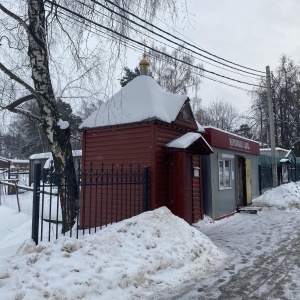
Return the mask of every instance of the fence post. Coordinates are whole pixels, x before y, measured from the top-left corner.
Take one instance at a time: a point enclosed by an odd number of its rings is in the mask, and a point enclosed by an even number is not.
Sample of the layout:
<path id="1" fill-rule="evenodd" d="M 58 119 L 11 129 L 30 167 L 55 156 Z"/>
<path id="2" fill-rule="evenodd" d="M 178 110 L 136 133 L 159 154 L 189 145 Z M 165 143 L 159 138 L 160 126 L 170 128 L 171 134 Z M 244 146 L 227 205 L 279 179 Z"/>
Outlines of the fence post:
<path id="1" fill-rule="evenodd" d="M 41 165 L 42 164 L 38 163 L 34 165 L 34 171 L 33 190 L 33 201 L 32 220 L 32 238 L 36 244 L 37 245 L 38 244 L 39 224 L 39 214 L 40 194 L 40 190 L 41 170 Z"/>
<path id="2" fill-rule="evenodd" d="M 259 175 L 258 173 L 259 177 L 259 190 L 261 196 L 262 194 L 262 184 L 261 180 L 262 182 L 261 173 L 261 165 L 259 162 L 258 169 Z"/>
<path id="3" fill-rule="evenodd" d="M 143 171 L 143 212 L 149 211 L 148 210 L 148 167 L 145 167 Z"/>
<path id="4" fill-rule="evenodd" d="M 277 179 L 278 183 L 277 181 L 277 186 L 281 186 L 280 185 L 282 181 L 282 168 L 279 164 L 279 167 L 277 164 Z"/>

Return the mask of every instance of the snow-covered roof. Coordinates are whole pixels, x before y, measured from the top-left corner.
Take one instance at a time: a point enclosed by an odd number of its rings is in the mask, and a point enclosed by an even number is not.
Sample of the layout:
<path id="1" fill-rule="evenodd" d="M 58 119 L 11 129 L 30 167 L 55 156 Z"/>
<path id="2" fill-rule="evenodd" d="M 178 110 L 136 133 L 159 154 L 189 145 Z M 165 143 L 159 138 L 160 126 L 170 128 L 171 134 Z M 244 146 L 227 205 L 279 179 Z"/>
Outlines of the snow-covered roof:
<path id="1" fill-rule="evenodd" d="M 72 155 L 76 157 L 77 156 L 82 156 L 82 150 L 72 150 Z"/>
<path id="2" fill-rule="evenodd" d="M 17 163 L 15 164 L 19 163 L 23 164 L 22 163 L 24 164 L 29 163 L 29 160 L 14 159 L 9 160 L 13 163 Z"/>
<path id="3" fill-rule="evenodd" d="M 167 92 L 151 77 L 142 75 L 135 78 L 113 96 L 110 100 L 103 104 L 85 120 L 83 122 L 79 127 L 80 129 L 85 128 L 92 128 L 113 125 L 126 124 L 154 119 L 158 119 L 170 123 L 175 120 L 184 103 L 189 98 L 185 95 L 172 94 Z"/>
<path id="4" fill-rule="evenodd" d="M 289 151 L 289 150 L 278 147 L 277 148 L 276 146 L 275 151 L 280 151 L 288 153 Z M 269 152 L 273 149 L 269 148 L 261 148 L 260 151 L 263 152 Z"/>
<path id="5" fill-rule="evenodd" d="M 287 159 L 288 157 L 292 152 L 292 149 L 290 149 L 285 156 Z"/>
<path id="6" fill-rule="evenodd" d="M 291 162 L 290 159 L 284 158 L 282 159 L 280 159 L 281 164 L 282 163 Z"/>
<path id="7" fill-rule="evenodd" d="M 205 133 L 205 130 L 203 126 L 197 121 L 196 122 L 198 128 L 197 131 L 200 132 Z"/>
<path id="8" fill-rule="evenodd" d="M 48 158 L 52 159 L 52 155 L 51 152 L 46 152 L 44 153 L 40 153 L 34 154 L 29 157 L 30 160 L 37 159 L 50 159 Z M 72 155 L 75 156 L 82 156 L 82 150 L 72 150 Z"/>
<path id="9" fill-rule="evenodd" d="M 3 157 L 0 157 L 1 162 L 2 161 L 9 162 L 11 160 Z"/>
<path id="10" fill-rule="evenodd" d="M 34 154 L 29 157 L 30 160 L 35 159 L 47 159 L 51 156 L 51 152 L 46 152 L 44 153 L 40 153 Z"/>
<path id="11" fill-rule="evenodd" d="M 166 144 L 165 147 L 173 148 L 186 149 L 196 141 L 199 139 L 202 139 L 213 154 L 213 151 L 209 144 L 206 141 L 202 136 L 201 134 L 192 132 L 189 132 L 174 140 Z"/>

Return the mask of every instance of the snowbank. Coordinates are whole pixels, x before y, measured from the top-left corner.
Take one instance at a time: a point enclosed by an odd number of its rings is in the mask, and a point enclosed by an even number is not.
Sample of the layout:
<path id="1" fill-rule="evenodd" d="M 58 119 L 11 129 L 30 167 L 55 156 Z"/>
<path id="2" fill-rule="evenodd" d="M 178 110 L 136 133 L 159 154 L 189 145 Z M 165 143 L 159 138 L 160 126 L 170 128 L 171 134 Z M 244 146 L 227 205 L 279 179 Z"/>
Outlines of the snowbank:
<path id="1" fill-rule="evenodd" d="M 292 182 L 290 183 L 284 184 L 278 187 L 270 189 L 260 196 L 252 201 L 253 205 L 260 206 L 274 207 L 278 209 L 285 210 L 300 210 L 300 182 Z"/>
<path id="2" fill-rule="evenodd" d="M 4 299 L 39 299 L 43 298 L 56 299 L 69 299 L 142 299 L 158 290 L 173 290 L 179 287 L 182 282 L 200 277 L 223 261 L 225 256 L 208 238 L 196 229 L 190 226 L 183 220 L 175 216 L 166 208 L 161 208 L 120 222 L 93 235 L 84 236 L 81 240 L 69 238 L 61 238 L 53 243 L 44 242 L 36 246 L 31 240 L 27 240 L 19 249 L 17 254 L 0 262 L 0 293 Z"/>

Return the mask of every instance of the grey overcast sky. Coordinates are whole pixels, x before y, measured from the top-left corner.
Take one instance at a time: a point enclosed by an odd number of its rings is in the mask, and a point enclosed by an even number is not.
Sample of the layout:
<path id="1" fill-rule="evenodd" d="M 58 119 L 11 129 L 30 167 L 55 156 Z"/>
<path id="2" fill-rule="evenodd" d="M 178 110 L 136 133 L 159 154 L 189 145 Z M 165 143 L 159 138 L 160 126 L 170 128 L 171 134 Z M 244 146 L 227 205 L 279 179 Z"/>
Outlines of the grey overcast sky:
<path id="1" fill-rule="evenodd" d="M 300 62 L 300 0 L 190 0 L 188 3 L 189 23 L 186 18 L 178 22 L 176 30 L 180 31 L 185 37 L 182 38 L 216 55 L 244 66 L 264 71 L 268 64 L 273 71 L 277 68 L 281 55 L 285 54 L 298 63 Z M 221 100 L 228 101 L 242 113 L 246 111 L 251 105 L 251 96 L 246 92 L 211 81 L 207 79 L 203 79 L 200 89 L 199 95 L 202 99 L 202 104 L 206 105 L 215 100 Z M 259 83 L 255 79 L 239 76 L 207 64 L 203 63 L 205 69 L 230 77 L 251 83 Z M 211 77 L 251 90 L 247 85 L 238 84 L 213 76 Z M 129 67 L 134 68 L 137 64 L 136 55 Z M 157 24 L 157 26 L 163 27 L 163 23 Z"/>
<path id="2" fill-rule="evenodd" d="M 300 0 L 225 0 L 190 0 L 189 10 L 195 21 L 191 21 L 194 27 L 184 31 L 186 36 L 205 49 L 217 55 L 242 65 L 264 71 L 268 64 L 273 71 L 279 64 L 279 59 L 282 54 L 286 54 L 299 64 L 300 60 Z M 251 97 L 244 92 L 216 83 L 204 79 L 201 86 L 200 95 L 205 105 L 216 99 L 222 99 L 228 101 L 238 108 L 242 112 L 246 110 L 251 104 Z M 204 65 L 207 69 L 212 68 L 208 65 Z M 250 82 L 256 82 L 252 78 Z M 250 79 L 244 78 L 245 82 Z M 241 76 L 239 79 L 243 80 Z"/>

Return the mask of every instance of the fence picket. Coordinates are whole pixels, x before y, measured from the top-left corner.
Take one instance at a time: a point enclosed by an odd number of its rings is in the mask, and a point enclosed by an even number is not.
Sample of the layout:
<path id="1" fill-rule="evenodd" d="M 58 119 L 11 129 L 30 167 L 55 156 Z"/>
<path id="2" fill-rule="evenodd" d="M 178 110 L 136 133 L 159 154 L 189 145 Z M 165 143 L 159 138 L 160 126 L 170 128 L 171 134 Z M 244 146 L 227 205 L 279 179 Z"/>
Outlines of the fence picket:
<path id="1" fill-rule="evenodd" d="M 77 183 L 80 192 L 79 207 L 76 223 L 76 238 L 79 238 L 79 232 L 85 234 L 86 229 L 90 235 L 92 229 L 95 232 L 110 224 L 129 218 L 142 212 L 148 210 L 148 168 L 141 169 L 139 166 L 136 170 L 130 165 L 129 169 L 125 169 L 122 165 L 118 168 L 113 164 L 107 169 L 102 162 L 99 169 L 94 170 L 91 162 L 89 170 L 81 170 L 80 165 L 78 163 L 77 178 Z M 41 242 L 43 239 L 43 235 L 47 233 L 48 241 L 52 238 L 58 238 L 59 223 L 64 222 L 66 207 L 62 210 L 60 215 L 60 206 L 59 195 L 61 187 L 59 185 L 60 177 L 66 174 L 57 174 L 53 168 L 49 170 L 43 170 L 45 175 L 42 180 L 42 202 L 41 219 L 45 220 L 46 214 L 49 214 L 48 219 L 49 224 L 45 227 L 41 221 Z M 56 222 L 56 234 L 52 235 L 51 225 Z M 70 233 L 64 233 L 72 237 L 73 233 L 71 228 Z M 48 208 L 46 208 L 45 202 L 46 200 L 45 196 L 47 193 L 47 202 Z M 77 203 L 71 203 L 71 209 L 73 209 Z M 43 234 L 43 230 L 49 231 Z M 74 201 L 76 201 L 74 194 L 73 196 Z"/>

